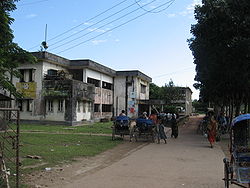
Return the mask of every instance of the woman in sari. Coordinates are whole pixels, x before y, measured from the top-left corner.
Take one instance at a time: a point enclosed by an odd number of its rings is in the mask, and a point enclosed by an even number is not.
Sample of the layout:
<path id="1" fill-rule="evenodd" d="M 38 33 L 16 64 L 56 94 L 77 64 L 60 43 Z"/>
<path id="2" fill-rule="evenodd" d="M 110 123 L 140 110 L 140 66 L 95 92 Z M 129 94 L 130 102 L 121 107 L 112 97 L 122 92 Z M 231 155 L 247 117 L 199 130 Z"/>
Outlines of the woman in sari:
<path id="1" fill-rule="evenodd" d="M 213 146 L 215 142 L 216 138 L 217 124 L 217 123 L 213 115 L 213 112 L 209 112 L 208 114 L 209 116 L 209 120 L 207 128 L 208 134 L 208 140 L 210 143 L 211 148 L 213 148 Z"/>

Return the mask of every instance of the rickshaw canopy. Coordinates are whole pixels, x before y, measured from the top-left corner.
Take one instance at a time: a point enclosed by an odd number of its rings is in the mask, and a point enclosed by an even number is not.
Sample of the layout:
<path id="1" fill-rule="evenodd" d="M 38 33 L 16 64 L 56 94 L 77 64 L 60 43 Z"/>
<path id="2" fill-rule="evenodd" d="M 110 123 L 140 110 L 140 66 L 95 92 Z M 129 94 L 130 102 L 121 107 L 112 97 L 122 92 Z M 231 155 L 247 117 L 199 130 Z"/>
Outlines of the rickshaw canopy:
<path id="1" fill-rule="evenodd" d="M 241 121 L 250 119 L 250 114 L 243 114 L 241 115 L 240 115 L 233 119 L 231 126 L 233 126 L 239 122 Z"/>

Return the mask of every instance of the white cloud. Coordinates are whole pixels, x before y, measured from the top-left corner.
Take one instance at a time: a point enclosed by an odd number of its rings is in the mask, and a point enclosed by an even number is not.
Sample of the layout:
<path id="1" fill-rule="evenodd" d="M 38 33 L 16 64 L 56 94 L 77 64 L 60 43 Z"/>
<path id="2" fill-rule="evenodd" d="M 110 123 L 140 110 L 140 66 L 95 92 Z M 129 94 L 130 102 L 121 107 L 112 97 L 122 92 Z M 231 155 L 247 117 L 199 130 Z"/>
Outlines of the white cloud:
<path id="1" fill-rule="evenodd" d="M 168 17 L 171 18 L 176 16 L 176 14 L 172 14 L 174 13 L 170 14 L 167 14 Z"/>
<path id="2" fill-rule="evenodd" d="M 25 18 L 29 19 L 39 16 L 36 14 L 30 14 L 25 16 L 27 17 Z"/>
<path id="3" fill-rule="evenodd" d="M 189 16 L 194 14 L 194 9 L 196 5 L 201 5 L 202 4 L 201 0 L 193 0 L 193 2 L 187 6 L 185 11 L 180 12 L 180 15 L 185 16 Z"/>
<path id="4" fill-rule="evenodd" d="M 107 40 L 93 40 L 92 43 L 94 45 L 99 45 L 101 43 L 107 42 Z"/>
<path id="5" fill-rule="evenodd" d="M 115 42 L 120 42 L 120 40 L 119 39 L 115 39 Z"/>

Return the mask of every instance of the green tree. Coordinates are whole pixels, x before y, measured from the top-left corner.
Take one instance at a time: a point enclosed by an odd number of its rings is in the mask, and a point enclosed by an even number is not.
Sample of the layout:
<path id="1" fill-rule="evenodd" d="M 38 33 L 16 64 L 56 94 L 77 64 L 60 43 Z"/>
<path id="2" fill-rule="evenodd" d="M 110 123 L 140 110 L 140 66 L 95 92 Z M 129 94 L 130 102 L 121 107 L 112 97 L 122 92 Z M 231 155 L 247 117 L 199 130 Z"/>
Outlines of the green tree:
<path id="1" fill-rule="evenodd" d="M 15 69 L 21 63 L 30 62 L 34 62 L 36 61 L 35 57 L 21 48 L 15 43 L 13 41 L 14 36 L 10 26 L 13 23 L 14 19 L 10 17 L 10 12 L 14 11 L 16 9 L 15 2 L 19 1 L 17 0 L 1 0 L 0 3 L 0 85 L 2 88 L 7 90 L 15 96 L 20 96 L 16 90 L 15 86 L 12 83 L 12 76 L 20 77 L 18 76 L 20 76 L 19 72 Z"/>
<path id="2" fill-rule="evenodd" d="M 200 94 L 203 100 L 206 101 L 212 102 L 222 107 L 222 106 L 229 105 L 235 107 L 237 115 L 239 112 L 239 107 L 245 102 L 249 102 L 250 76 L 249 72 L 250 68 L 250 21 L 250 1 L 246 0 L 237 1 L 229 0 L 219 0 L 215 1 L 211 0 L 202 0 L 202 6 L 196 6 L 195 11 L 195 17 L 197 24 L 191 26 L 192 38 L 188 40 L 190 48 L 194 57 L 194 63 L 196 66 L 195 87 L 200 90 Z"/>

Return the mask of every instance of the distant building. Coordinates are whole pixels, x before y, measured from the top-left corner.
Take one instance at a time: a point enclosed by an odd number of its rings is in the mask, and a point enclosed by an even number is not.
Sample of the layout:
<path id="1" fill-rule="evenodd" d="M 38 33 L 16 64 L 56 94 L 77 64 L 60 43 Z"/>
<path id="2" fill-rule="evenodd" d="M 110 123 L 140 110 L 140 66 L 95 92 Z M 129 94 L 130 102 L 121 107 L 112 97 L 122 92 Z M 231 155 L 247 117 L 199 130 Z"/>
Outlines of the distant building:
<path id="1" fill-rule="evenodd" d="M 33 64 L 22 64 L 17 68 L 23 76 L 19 79 L 14 77 L 13 82 L 19 92 L 23 93 L 23 98 L 16 100 L 14 106 L 20 108 L 20 118 L 24 121 L 37 121 L 47 123 L 56 122 L 60 124 L 68 124 L 73 125 L 82 123 L 83 121 L 98 120 L 111 117 L 118 114 L 121 110 L 126 110 L 129 116 L 137 116 L 140 111 L 140 100 L 144 100 L 149 98 L 149 83 L 152 79 L 139 71 L 116 71 L 91 60 L 71 60 L 46 52 L 34 52 L 33 55 L 37 57 L 39 63 Z"/>
<path id="2" fill-rule="evenodd" d="M 177 109 L 181 115 L 191 115 L 192 113 L 192 90 L 188 87 L 178 87 L 180 90 L 182 99 L 175 101 L 171 102 L 177 107 Z"/>
<path id="3" fill-rule="evenodd" d="M 149 100 L 149 83 L 152 82 L 152 79 L 138 70 L 133 70 L 131 71 L 118 71 L 116 72 L 114 92 L 115 94 L 114 109 L 115 107 L 115 115 L 118 115 L 121 110 L 125 110 L 126 111 L 128 116 L 131 117 L 135 117 L 141 114 L 142 114 L 143 111 L 148 111 L 144 107 L 141 101 L 148 100 Z"/>

